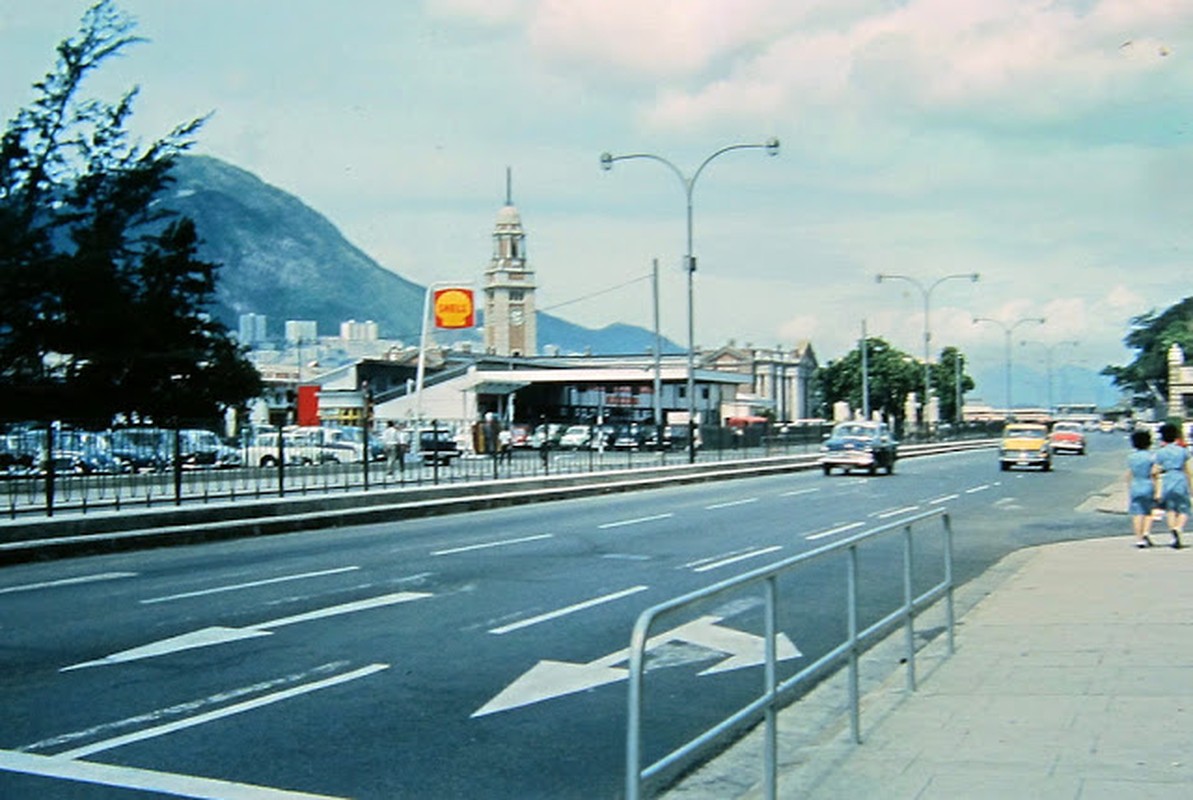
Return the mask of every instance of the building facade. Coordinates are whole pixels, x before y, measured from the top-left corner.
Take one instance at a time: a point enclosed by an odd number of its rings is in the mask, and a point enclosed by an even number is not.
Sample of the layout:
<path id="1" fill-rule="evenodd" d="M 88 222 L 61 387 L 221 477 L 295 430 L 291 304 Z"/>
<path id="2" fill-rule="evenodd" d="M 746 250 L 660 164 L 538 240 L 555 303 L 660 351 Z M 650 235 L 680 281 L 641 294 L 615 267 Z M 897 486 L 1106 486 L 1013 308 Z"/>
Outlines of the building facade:
<path id="1" fill-rule="evenodd" d="M 737 393 L 734 407 L 726 410 L 728 416 L 770 416 L 777 421 L 793 421 L 812 417 L 812 378 L 817 362 L 810 343 L 804 341 L 789 349 L 778 347 L 773 348 L 737 347 L 733 342 L 701 357 L 701 363 L 706 369 L 750 375 L 751 384 Z"/>
<path id="2" fill-rule="evenodd" d="M 535 297 L 535 275 L 527 260 L 526 239 L 519 212 L 512 204 L 510 172 L 507 168 L 507 183 L 506 204 L 499 210 L 493 235 L 493 254 L 484 274 L 484 340 L 486 353 L 507 356 L 533 356 L 537 354 L 537 335 Z"/>

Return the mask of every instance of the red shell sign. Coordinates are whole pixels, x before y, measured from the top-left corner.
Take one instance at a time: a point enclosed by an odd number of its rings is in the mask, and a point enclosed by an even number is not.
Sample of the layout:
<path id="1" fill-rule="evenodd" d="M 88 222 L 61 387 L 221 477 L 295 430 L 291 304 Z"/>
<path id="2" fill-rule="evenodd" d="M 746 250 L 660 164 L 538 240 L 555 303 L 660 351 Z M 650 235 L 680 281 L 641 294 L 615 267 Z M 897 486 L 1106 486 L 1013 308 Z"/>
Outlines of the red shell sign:
<path id="1" fill-rule="evenodd" d="M 475 326 L 475 315 L 474 294 L 472 289 L 464 288 L 445 288 L 435 290 L 433 300 L 435 327 L 445 329 L 454 329 L 469 328 Z"/>

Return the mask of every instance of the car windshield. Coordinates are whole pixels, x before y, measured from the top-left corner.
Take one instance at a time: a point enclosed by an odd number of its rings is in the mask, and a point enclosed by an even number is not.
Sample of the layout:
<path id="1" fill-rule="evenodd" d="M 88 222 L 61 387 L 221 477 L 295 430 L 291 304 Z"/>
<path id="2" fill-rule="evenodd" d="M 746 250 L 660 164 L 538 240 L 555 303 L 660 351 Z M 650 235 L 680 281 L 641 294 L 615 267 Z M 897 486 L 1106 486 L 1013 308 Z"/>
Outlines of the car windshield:
<path id="1" fill-rule="evenodd" d="M 1081 428 L 1079 424 L 1075 423 L 1058 423 L 1053 427 L 1054 432 L 1080 432 Z"/>
<path id="2" fill-rule="evenodd" d="M 876 427 L 859 424 L 850 424 L 848 425 L 839 425 L 834 431 L 834 436 L 841 437 L 855 436 L 870 437 L 876 435 Z"/>
<path id="3" fill-rule="evenodd" d="M 1037 428 L 1013 428 L 1006 431 L 1006 438 L 1023 438 L 1034 439 L 1041 438 L 1045 435 L 1043 429 Z"/>

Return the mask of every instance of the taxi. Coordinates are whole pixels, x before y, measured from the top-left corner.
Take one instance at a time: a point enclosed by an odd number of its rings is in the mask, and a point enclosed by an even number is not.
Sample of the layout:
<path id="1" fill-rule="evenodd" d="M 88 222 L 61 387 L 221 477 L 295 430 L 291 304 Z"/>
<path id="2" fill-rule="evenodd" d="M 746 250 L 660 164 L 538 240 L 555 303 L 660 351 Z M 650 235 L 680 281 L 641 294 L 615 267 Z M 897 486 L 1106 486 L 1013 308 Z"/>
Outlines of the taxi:
<path id="1" fill-rule="evenodd" d="M 1010 423 L 1005 426 L 999 448 L 999 461 L 1001 470 L 1006 471 L 1014 467 L 1037 467 L 1044 471 L 1050 471 L 1052 463 L 1052 449 L 1047 426 L 1035 423 Z"/>

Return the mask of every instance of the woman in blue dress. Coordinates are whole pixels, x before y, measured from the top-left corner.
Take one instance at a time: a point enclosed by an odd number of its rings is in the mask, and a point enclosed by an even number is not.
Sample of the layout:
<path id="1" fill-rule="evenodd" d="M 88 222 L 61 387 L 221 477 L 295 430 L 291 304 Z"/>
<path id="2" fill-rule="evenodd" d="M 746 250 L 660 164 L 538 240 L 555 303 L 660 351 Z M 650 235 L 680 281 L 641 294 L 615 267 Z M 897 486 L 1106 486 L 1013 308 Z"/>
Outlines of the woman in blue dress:
<path id="1" fill-rule="evenodd" d="M 1152 512 L 1155 505 L 1158 485 L 1155 473 L 1155 460 L 1151 448 L 1152 440 L 1149 431 L 1140 429 L 1134 432 L 1130 438 L 1134 449 L 1127 458 L 1128 512 L 1131 516 L 1136 548 L 1152 547 L 1152 542 L 1149 535 L 1152 524 Z"/>
<path id="2" fill-rule="evenodd" d="M 1180 430 L 1174 423 L 1165 423 L 1161 428 L 1161 438 L 1165 444 L 1155 453 L 1156 469 L 1160 485 L 1159 504 L 1167 513 L 1167 519 L 1173 538 L 1171 545 L 1175 550 L 1183 547 L 1182 538 L 1183 529 L 1190 511 L 1190 484 L 1193 478 L 1189 452 L 1180 441 Z"/>

